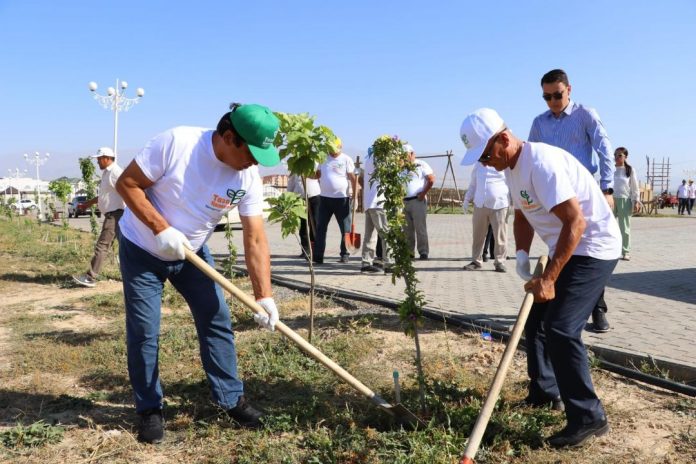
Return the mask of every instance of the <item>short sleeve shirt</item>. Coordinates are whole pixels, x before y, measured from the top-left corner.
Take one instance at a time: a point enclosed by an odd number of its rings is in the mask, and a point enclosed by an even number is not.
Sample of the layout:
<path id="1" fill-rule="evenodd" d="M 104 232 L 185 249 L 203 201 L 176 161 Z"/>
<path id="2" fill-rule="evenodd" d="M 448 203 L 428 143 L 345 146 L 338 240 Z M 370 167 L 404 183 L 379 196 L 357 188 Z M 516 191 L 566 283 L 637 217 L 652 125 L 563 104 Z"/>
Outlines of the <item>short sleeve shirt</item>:
<path id="1" fill-rule="evenodd" d="M 617 259 L 621 254 L 621 237 L 618 225 L 608 204 L 592 175 L 569 153 L 559 148 L 542 143 L 532 143 L 526 142 L 523 147 L 514 170 L 507 167 L 505 174 L 515 208 L 521 210 L 530 224 L 549 248 L 549 255 L 553 256 L 562 226 L 560 219 L 551 212 L 555 206 L 574 197 L 577 198 L 582 213 L 586 221 L 586 228 L 573 254 L 605 260 Z"/>
<path id="2" fill-rule="evenodd" d="M 414 162 L 415 166 L 415 170 L 410 173 L 410 178 L 406 187 L 406 197 L 412 197 L 417 195 L 424 189 L 426 181 L 426 177 L 433 174 L 433 170 L 425 161 L 416 159 Z"/>
<path id="3" fill-rule="evenodd" d="M 167 131 L 152 139 L 134 160 L 148 179 L 155 183 L 145 191 L 148 199 L 169 224 L 185 234 L 196 251 L 204 244 L 223 215 L 235 207 L 239 209 L 240 216 L 254 216 L 263 214 L 263 198 L 262 183 L 256 166 L 239 171 L 219 161 L 214 154 L 212 143 L 213 130 L 182 126 Z M 119 224 L 124 237 L 160 259 L 166 259 L 158 254 L 153 232 L 127 208 Z"/>
<path id="4" fill-rule="evenodd" d="M 320 165 L 321 176 L 319 180 L 321 192 L 321 196 L 333 198 L 345 198 L 348 196 L 349 188 L 348 174 L 353 174 L 355 170 L 355 166 L 353 161 L 347 154 L 341 153 L 336 157 L 328 156 L 325 162 Z"/>

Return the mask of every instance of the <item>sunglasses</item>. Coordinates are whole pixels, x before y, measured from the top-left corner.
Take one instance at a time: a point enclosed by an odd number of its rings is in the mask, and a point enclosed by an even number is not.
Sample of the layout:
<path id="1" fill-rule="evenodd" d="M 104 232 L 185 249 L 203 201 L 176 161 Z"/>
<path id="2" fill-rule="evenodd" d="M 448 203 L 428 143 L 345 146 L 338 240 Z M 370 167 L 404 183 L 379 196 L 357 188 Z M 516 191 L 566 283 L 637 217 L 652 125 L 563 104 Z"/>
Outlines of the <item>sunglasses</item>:
<path id="1" fill-rule="evenodd" d="M 542 98 L 546 101 L 551 101 L 552 99 L 557 100 L 561 100 L 563 96 L 564 92 L 565 91 L 560 91 L 562 92 L 555 92 L 551 94 L 546 93 L 542 94 Z"/>
<path id="2" fill-rule="evenodd" d="M 490 161 L 490 160 L 492 156 L 492 151 L 495 144 L 498 138 L 507 128 L 504 128 L 499 132 L 492 138 L 492 142 L 491 145 L 487 151 L 487 152 L 482 153 L 482 154 L 478 160 L 479 162 L 484 163 Z"/>

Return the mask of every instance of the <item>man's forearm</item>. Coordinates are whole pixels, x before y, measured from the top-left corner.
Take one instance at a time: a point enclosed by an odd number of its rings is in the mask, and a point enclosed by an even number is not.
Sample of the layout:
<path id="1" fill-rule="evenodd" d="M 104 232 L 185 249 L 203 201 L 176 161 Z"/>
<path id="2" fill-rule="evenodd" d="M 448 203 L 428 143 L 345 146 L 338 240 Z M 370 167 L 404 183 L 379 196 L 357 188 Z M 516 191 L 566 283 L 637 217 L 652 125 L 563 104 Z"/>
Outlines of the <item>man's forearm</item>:
<path id="1" fill-rule="evenodd" d="M 244 234 L 244 248 L 246 265 L 252 285 L 253 290 L 256 300 L 272 296 L 272 291 L 270 275 L 270 256 L 268 244 L 265 233 L 257 233 L 251 234 Z"/>
<path id="2" fill-rule="evenodd" d="M 577 247 L 586 226 L 584 218 L 578 217 L 571 222 L 565 223 L 562 227 L 556 246 L 554 253 L 549 262 L 542 277 L 555 283 L 561 271 L 568 261 Z"/>
<path id="3" fill-rule="evenodd" d="M 513 225 L 513 232 L 515 240 L 516 250 L 523 250 L 527 252 L 530 250 L 534 235 L 534 230 L 521 211 L 515 209 L 515 213 Z"/>

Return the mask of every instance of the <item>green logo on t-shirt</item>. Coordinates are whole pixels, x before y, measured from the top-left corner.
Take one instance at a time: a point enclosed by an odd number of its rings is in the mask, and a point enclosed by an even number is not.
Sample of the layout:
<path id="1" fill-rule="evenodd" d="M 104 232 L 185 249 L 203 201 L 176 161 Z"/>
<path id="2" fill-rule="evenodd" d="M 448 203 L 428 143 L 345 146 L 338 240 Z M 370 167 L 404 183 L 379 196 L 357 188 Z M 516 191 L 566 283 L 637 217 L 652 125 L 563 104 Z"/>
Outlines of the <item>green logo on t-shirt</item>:
<path id="1" fill-rule="evenodd" d="M 236 191 L 232 189 L 228 189 L 226 193 L 227 195 L 230 199 L 230 203 L 233 204 L 238 204 L 245 195 L 246 194 L 246 190 L 241 190 L 241 189 Z"/>
<path id="2" fill-rule="evenodd" d="M 521 196 L 527 203 L 529 205 L 533 203 L 533 199 L 531 199 L 529 195 L 526 191 L 527 190 L 521 190 L 520 193 Z"/>

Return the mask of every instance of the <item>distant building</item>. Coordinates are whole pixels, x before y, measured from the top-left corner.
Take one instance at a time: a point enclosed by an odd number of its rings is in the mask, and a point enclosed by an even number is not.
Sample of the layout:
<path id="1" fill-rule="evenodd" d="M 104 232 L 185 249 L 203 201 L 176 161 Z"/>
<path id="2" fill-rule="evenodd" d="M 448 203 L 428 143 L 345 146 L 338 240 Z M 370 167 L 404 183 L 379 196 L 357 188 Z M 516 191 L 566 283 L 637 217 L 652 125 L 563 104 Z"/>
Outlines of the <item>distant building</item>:
<path id="1" fill-rule="evenodd" d="M 287 189 L 288 175 L 286 174 L 270 174 L 272 175 L 267 175 L 263 177 L 263 185 L 270 185 L 277 188 Z"/>

